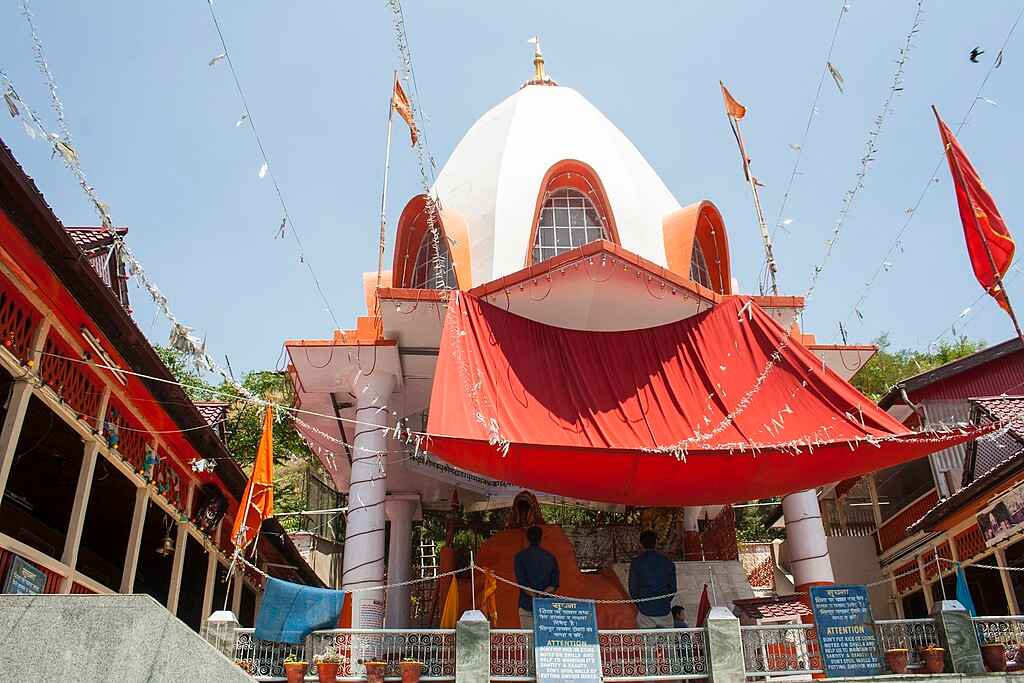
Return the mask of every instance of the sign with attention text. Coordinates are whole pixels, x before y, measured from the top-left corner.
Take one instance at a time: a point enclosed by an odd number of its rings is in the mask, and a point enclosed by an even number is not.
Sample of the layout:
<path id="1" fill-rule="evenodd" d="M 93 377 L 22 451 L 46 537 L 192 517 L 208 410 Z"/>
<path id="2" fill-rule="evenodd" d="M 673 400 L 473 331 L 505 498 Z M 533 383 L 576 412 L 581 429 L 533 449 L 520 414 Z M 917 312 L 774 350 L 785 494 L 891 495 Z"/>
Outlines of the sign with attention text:
<path id="1" fill-rule="evenodd" d="M 866 587 L 862 585 L 832 585 L 828 586 L 815 586 L 810 589 L 810 599 L 816 627 L 822 665 L 814 665 L 807 668 L 824 668 L 827 677 L 864 676 L 879 675 L 880 667 L 869 598 Z"/>
<path id="2" fill-rule="evenodd" d="M 44 592 L 47 579 L 47 573 L 35 565 L 25 560 L 19 556 L 15 555 L 12 560 L 1 592 L 13 594 L 40 594 Z"/>
<path id="3" fill-rule="evenodd" d="M 534 598 L 533 603 L 534 627 L 534 642 L 537 683 L 600 683 L 602 671 L 598 638 L 595 603 L 587 601 L 574 601 Z"/>

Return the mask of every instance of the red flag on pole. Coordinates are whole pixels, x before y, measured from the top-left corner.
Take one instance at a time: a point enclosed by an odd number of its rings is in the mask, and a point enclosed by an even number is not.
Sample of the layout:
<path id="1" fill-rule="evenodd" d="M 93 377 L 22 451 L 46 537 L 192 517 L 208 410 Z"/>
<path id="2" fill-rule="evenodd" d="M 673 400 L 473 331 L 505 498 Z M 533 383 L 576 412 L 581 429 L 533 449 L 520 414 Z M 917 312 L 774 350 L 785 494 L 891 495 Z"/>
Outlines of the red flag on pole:
<path id="1" fill-rule="evenodd" d="M 706 621 L 710 611 L 711 606 L 708 594 L 708 585 L 704 584 L 703 589 L 698 606 L 695 627 L 702 627 Z"/>
<path id="2" fill-rule="evenodd" d="M 1013 260 L 1015 249 L 1015 242 L 998 210 L 992 197 L 952 132 L 933 107 L 951 172 L 969 256 L 974 273 L 979 283 L 1014 320 L 1017 324 L 1003 284 L 1003 279 Z"/>
<path id="3" fill-rule="evenodd" d="M 257 536 L 262 522 L 273 515 L 273 440 L 272 436 L 273 416 L 272 408 L 268 405 L 265 412 L 263 430 L 252 472 L 244 492 L 241 505 L 235 517 L 231 537 L 237 549 L 244 550 Z"/>
<path id="4" fill-rule="evenodd" d="M 411 143 L 414 147 L 418 138 L 418 130 L 415 121 L 412 106 L 399 81 L 396 77 L 394 84 L 392 100 L 392 107 L 408 125 L 410 131 Z"/>

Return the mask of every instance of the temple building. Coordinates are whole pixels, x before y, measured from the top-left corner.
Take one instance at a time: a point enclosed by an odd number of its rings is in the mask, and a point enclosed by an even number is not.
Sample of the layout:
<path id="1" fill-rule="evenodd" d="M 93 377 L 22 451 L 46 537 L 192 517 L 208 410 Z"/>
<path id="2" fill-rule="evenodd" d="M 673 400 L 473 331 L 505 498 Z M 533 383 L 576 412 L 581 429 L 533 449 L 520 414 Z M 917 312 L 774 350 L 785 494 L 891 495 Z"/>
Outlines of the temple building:
<path id="1" fill-rule="evenodd" d="M 226 580 L 232 547 L 228 534 L 247 477 L 225 447 L 225 405 L 192 403 L 130 315 L 126 273 L 114 241 L 126 237 L 127 229 L 64 228 L 4 144 L 0 146 L 0 500 L 0 592 L 86 594 L 147 593 L 196 631 L 215 606 L 227 604 L 251 626 L 263 581 L 256 573 L 239 573 L 229 584 Z M 268 573 L 305 584 L 322 585 L 275 520 L 269 521 L 259 542 L 259 556 Z"/>
<path id="2" fill-rule="evenodd" d="M 662 542 L 676 563 L 684 603 L 692 615 L 702 586 L 713 575 L 724 603 L 756 597 L 737 558 L 732 503 L 784 493 L 790 568 L 797 591 L 835 580 L 815 487 L 924 455 L 940 446 L 902 443 L 902 426 L 849 386 L 847 382 L 875 353 L 875 346 L 821 344 L 794 324 L 805 303 L 800 296 L 740 295 L 733 275 L 729 231 L 720 209 L 708 198 L 687 196 L 683 204 L 626 136 L 580 93 L 547 77 L 538 47 L 533 78 L 473 122 L 440 171 L 429 195 L 411 196 L 395 223 L 390 270 L 363 274 L 366 314 L 324 339 L 293 339 L 284 343 L 303 421 L 298 426 L 349 501 L 341 585 L 348 589 L 404 581 L 413 571 L 411 527 L 427 512 L 506 509 L 525 488 L 539 502 L 584 505 L 614 513 L 639 510 L 672 518 Z M 545 520 L 545 545 L 572 566 L 563 568 L 563 593 L 588 597 L 621 597 L 635 538 L 571 538 L 554 520 Z M 406 627 L 410 620 L 408 587 L 397 587 L 387 595 L 369 590 L 355 594 L 349 618 L 353 627 Z M 524 535 L 513 525 L 480 544 L 474 562 L 507 577 Z M 687 339 L 689 354 L 679 365 L 637 369 L 639 350 L 661 333 Z M 580 371 L 625 359 L 623 385 L 582 396 Z M 652 418 L 655 403 L 688 395 L 698 409 Z M 601 623 L 630 627 L 635 612 L 599 610 Z M 499 585 L 499 612 L 514 616 L 515 592 Z M 693 436 L 674 446 L 661 447 L 674 432 Z M 738 414 L 760 401 L 764 412 L 756 418 Z M 772 406 L 752 395 L 771 384 Z M 755 239 L 755 230 L 742 230 L 732 239 Z M 776 441 L 757 458 L 767 433 Z M 786 373 L 770 373 L 777 363 L 788 364 Z M 806 422 L 789 417 L 803 409 Z"/>

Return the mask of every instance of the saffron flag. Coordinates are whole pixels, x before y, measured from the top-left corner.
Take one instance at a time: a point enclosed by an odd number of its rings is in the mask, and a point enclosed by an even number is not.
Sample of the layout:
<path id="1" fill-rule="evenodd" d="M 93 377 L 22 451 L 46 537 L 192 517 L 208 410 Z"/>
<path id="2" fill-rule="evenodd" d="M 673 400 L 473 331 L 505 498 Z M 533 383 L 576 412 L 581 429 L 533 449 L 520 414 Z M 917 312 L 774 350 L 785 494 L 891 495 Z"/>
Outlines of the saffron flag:
<path id="1" fill-rule="evenodd" d="M 418 131 L 416 125 L 412 107 L 401 85 L 400 81 L 396 78 L 394 82 L 394 87 L 392 99 L 392 110 L 398 113 L 401 118 L 405 121 L 410 131 L 411 143 L 414 147 L 418 139 Z"/>
<path id="2" fill-rule="evenodd" d="M 482 611 L 492 625 L 492 627 L 496 627 L 498 623 L 498 613 L 496 597 L 497 591 L 497 582 L 493 571 L 489 569 L 484 570 L 485 575 L 483 588 L 480 602 Z"/>
<path id="3" fill-rule="evenodd" d="M 720 80 L 720 85 L 725 106 L 725 110 L 728 116 L 737 120 L 744 118 L 747 109 L 735 99 Z"/>
<path id="4" fill-rule="evenodd" d="M 955 136 L 933 106 L 952 177 L 969 256 L 975 276 L 986 292 L 990 294 L 1003 309 L 1010 313 L 1010 308 L 1005 290 L 1002 286 L 1002 279 L 1013 262 L 1015 243 L 991 196 Z"/>
<path id="5" fill-rule="evenodd" d="M 459 592 L 456 577 L 451 577 L 446 597 L 444 602 L 439 625 L 440 629 L 454 629 L 460 615 L 459 608 Z"/>
<path id="6" fill-rule="evenodd" d="M 272 435 L 273 417 L 272 408 L 267 406 L 265 413 L 263 430 L 252 471 L 242 498 L 242 503 L 236 515 L 232 530 L 232 540 L 238 549 L 244 549 L 256 538 L 263 520 L 273 516 L 273 439 Z"/>
<path id="7" fill-rule="evenodd" d="M 698 604 L 697 617 L 695 627 L 699 628 L 704 626 L 711 608 L 708 592 L 708 588 L 707 584 L 704 584 L 702 593 Z"/>

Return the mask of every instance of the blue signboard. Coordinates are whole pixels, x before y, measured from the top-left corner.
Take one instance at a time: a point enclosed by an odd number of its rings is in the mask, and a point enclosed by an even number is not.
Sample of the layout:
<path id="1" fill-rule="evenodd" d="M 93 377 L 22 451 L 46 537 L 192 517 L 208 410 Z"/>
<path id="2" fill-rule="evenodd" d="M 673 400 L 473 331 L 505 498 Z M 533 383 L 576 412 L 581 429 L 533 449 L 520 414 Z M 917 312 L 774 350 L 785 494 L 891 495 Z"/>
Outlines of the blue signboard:
<path id="1" fill-rule="evenodd" d="M 3 588 L 3 593 L 16 594 L 43 594 L 48 576 L 46 572 L 16 555 L 12 559 Z"/>
<path id="2" fill-rule="evenodd" d="M 880 667 L 869 598 L 865 585 L 832 585 L 828 586 L 815 586 L 810 589 L 810 600 L 816 626 L 823 666 L 828 677 L 857 676 L 871 676 L 879 674 Z"/>
<path id="3" fill-rule="evenodd" d="M 601 665 L 596 616 L 596 608 L 594 602 L 533 598 L 534 627 L 534 642 L 537 683 L 599 683 L 601 679 Z"/>

